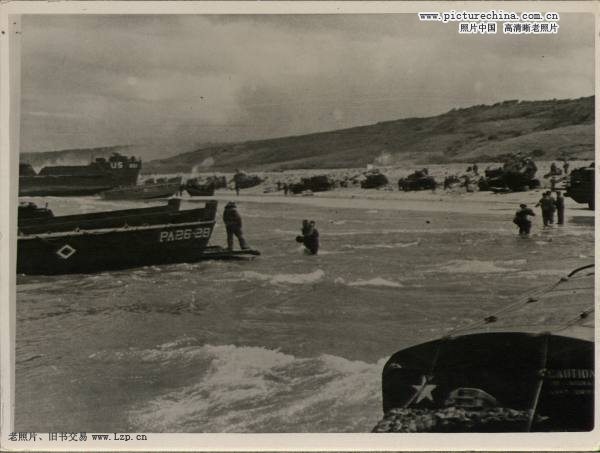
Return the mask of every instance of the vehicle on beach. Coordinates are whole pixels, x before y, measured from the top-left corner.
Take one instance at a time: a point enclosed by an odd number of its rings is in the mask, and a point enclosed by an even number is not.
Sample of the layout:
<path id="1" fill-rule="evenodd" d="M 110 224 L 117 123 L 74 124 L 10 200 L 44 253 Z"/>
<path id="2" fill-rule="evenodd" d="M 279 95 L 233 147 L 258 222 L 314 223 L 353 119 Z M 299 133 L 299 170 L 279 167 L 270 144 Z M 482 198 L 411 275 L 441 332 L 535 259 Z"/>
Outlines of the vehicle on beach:
<path id="1" fill-rule="evenodd" d="M 595 209 L 595 167 L 593 163 L 590 166 L 578 168 L 571 171 L 567 183 L 565 195 L 566 196 L 571 198 L 578 203 L 586 203 L 590 209 Z"/>
<path id="2" fill-rule="evenodd" d="M 290 184 L 289 189 L 293 194 L 298 194 L 302 193 L 306 191 L 315 192 L 320 192 L 332 190 L 335 186 L 335 182 L 332 178 L 327 175 L 317 175 L 310 177 L 302 178 L 300 182 L 296 183 Z"/>
<path id="3" fill-rule="evenodd" d="M 549 287 L 525 295 L 519 300 L 467 326 L 458 328 L 441 338 L 404 349 L 394 354 L 384 366 L 382 377 L 383 408 L 384 416 L 373 432 L 473 432 L 588 431 L 594 428 L 594 269 L 593 264 L 575 270 Z"/>
<path id="4" fill-rule="evenodd" d="M 130 186 L 118 187 L 105 191 L 100 194 L 103 199 L 110 200 L 141 200 L 159 198 L 167 198 L 176 194 L 181 189 L 181 177 L 175 177 L 167 179 L 161 178 L 156 180 L 152 179 L 147 180 L 142 184 Z"/>
<path id="5" fill-rule="evenodd" d="M 51 211 L 41 215 L 29 206 L 19 209 L 17 252 L 17 273 L 36 275 L 85 273 L 142 266 L 196 261 L 212 258 L 233 258 L 244 255 L 259 255 L 255 250 L 228 252 L 219 247 L 209 247 L 208 243 L 215 225 L 217 201 L 208 200 L 203 208 L 180 210 L 181 199 L 172 199 L 164 206 L 61 216 L 54 216 Z"/>
<path id="6" fill-rule="evenodd" d="M 361 181 L 360 185 L 362 189 L 367 189 L 378 188 L 386 186 L 389 182 L 387 177 L 383 174 L 378 171 L 380 170 L 373 170 L 365 173 L 365 179 Z"/>
<path id="7" fill-rule="evenodd" d="M 432 190 L 434 190 L 437 188 L 437 184 L 434 178 L 431 176 L 429 176 L 424 170 L 413 173 L 404 178 L 400 178 L 398 182 L 399 190 L 404 191 Z"/>
<path id="8" fill-rule="evenodd" d="M 486 175 L 478 181 L 479 190 L 484 191 L 492 191 L 498 193 L 519 192 L 539 188 L 541 185 L 540 181 L 535 176 L 537 171 L 537 167 L 532 159 L 517 153 L 506 158 L 502 167 L 494 168 L 487 168 L 484 173 Z"/>
<path id="9" fill-rule="evenodd" d="M 97 158 L 88 165 L 58 166 L 49 166 L 43 167 L 38 174 L 29 163 L 21 163 L 19 167 L 19 196 L 70 196 L 93 195 L 120 186 L 130 186 L 135 185 L 142 167 L 142 162 L 134 157 L 127 157 L 114 152 L 108 159 L 102 158 Z"/>
<path id="10" fill-rule="evenodd" d="M 259 176 L 253 175 L 247 175 L 241 172 L 234 173 L 233 180 L 234 186 L 240 189 L 245 189 L 254 187 L 262 183 L 264 181 Z"/>
<path id="11" fill-rule="evenodd" d="M 210 181 L 204 184 L 200 183 L 200 181 L 196 178 L 188 180 L 183 188 L 187 191 L 190 196 L 213 196 L 215 191 L 216 186 L 214 182 Z"/>

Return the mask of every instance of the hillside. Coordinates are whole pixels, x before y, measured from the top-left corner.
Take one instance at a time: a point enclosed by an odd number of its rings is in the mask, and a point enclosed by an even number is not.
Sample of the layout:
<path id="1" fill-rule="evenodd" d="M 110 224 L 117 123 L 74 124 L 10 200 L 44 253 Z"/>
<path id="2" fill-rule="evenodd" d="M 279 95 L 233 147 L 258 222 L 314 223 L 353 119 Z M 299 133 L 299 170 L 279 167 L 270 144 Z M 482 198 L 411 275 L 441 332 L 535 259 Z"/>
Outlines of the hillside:
<path id="1" fill-rule="evenodd" d="M 571 159 L 589 160 L 594 158 L 594 96 L 570 100 L 524 101 L 512 100 L 492 105 L 479 105 L 462 109 L 454 109 L 444 114 L 426 118 L 409 118 L 340 130 L 305 135 L 209 146 L 168 158 L 147 162 L 143 171 L 154 173 L 190 172 L 195 166 L 198 171 L 271 170 L 318 168 L 362 167 L 371 163 L 390 165 L 409 162 L 418 163 L 433 163 L 487 161 L 498 161 L 505 154 L 519 151 L 532 154 L 536 158 L 548 160 L 564 157 Z"/>

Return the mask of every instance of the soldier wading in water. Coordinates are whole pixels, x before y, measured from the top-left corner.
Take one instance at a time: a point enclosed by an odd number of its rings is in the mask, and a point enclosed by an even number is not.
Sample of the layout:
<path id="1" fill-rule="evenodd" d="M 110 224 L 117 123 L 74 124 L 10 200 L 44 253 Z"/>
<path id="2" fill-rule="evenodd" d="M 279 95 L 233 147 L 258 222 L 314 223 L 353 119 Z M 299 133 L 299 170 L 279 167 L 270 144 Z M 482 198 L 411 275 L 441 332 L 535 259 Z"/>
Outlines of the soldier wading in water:
<path id="1" fill-rule="evenodd" d="M 223 220 L 226 226 L 227 238 L 227 247 L 229 251 L 233 251 L 233 240 L 234 234 L 238 239 L 241 249 L 245 250 L 250 249 L 243 236 L 242 229 L 242 220 L 240 215 L 234 202 L 229 202 L 225 207 L 223 213 Z"/>
<path id="2" fill-rule="evenodd" d="M 515 214 L 513 221 L 519 228 L 519 235 L 523 237 L 527 237 L 530 233 L 532 223 L 528 216 L 535 216 L 535 213 L 529 208 L 525 204 L 521 204 L 519 210 Z"/>
<path id="3" fill-rule="evenodd" d="M 313 221 L 303 220 L 301 229 L 302 235 L 296 237 L 296 241 L 300 243 L 304 244 L 307 253 L 314 255 L 318 255 L 319 243 L 319 233 L 315 226 L 315 222 Z"/>
<path id="4" fill-rule="evenodd" d="M 554 223 L 554 213 L 556 210 L 556 202 L 552 196 L 550 191 L 543 193 L 541 200 L 535 205 L 541 207 L 543 222 L 544 226 L 546 227 Z"/>

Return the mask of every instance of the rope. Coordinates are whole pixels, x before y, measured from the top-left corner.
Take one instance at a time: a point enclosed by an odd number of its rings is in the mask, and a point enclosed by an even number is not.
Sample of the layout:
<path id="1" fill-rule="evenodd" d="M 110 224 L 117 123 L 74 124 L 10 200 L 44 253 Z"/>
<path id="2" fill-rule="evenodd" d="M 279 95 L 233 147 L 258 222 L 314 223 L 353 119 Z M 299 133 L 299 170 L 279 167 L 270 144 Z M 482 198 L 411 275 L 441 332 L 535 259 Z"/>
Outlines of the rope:
<path id="1" fill-rule="evenodd" d="M 588 264 L 588 265 L 580 267 L 574 270 L 566 276 L 569 277 L 573 276 L 576 273 L 582 270 L 594 267 L 596 265 L 594 264 Z"/>
<path id="2" fill-rule="evenodd" d="M 562 277 L 555 283 L 547 287 L 546 285 L 535 288 L 513 303 L 501 308 L 484 318 L 466 325 L 457 327 L 448 332 L 445 337 L 449 337 L 459 332 L 479 327 L 488 323 L 487 319 L 492 319 L 505 312 L 509 311 L 518 306 L 527 304 L 532 298 L 536 298 L 552 291 L 562 283 L 566 281 L 564 277 Z M 584 266 L 575 270 L 568 275 L 571 276 L 584 269 L 595 266 L 593 264 Z"/>
<path id="3" fill-rule="evenodd" d="M 586 309 L 582 312 L 576 317 L 567 322 L 562 328 L 555 331 L 555 332 L 559 332 L 562 331 L 579 323 L 586 319 L 589 315 L 595 311 L 595 306 L 593 305 Z"/>

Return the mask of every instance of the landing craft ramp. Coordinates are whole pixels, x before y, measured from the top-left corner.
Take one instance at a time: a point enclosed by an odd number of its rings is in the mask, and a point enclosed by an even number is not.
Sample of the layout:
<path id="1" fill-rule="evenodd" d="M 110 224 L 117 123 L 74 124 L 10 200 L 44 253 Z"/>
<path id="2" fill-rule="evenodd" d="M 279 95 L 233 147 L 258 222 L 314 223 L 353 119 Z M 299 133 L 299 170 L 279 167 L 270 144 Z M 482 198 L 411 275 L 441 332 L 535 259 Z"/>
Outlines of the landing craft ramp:
<path id="1" fill-rule="evenodd" d="M 573 271 L 551 286 L 533 291 L 514 303 L 470 325 L 456 329 L 448 336 L 408 348 L 393 355 L 383 368 L 382 382 L 384 419 L 375 427 L 374 432 L 505 432 L 540 431 L 588 431 L 594 428 L 594 266 L 590 265 Z"/>

